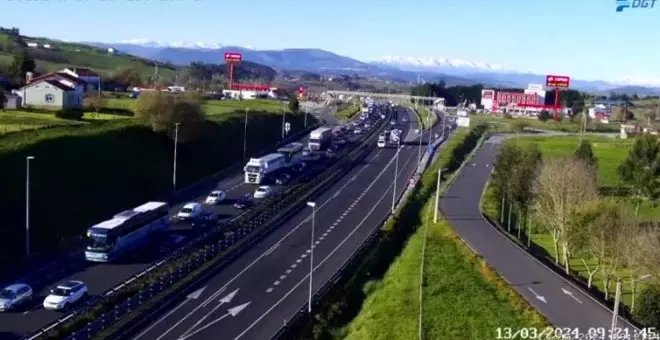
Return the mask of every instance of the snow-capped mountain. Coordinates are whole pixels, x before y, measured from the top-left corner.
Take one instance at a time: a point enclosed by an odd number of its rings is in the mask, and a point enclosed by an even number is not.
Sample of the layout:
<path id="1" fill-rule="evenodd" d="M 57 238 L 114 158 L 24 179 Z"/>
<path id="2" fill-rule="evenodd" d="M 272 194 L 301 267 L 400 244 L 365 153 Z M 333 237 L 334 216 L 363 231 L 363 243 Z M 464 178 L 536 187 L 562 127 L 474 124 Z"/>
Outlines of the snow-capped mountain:
<path id="1" fill-rule="evenodd" d="M 401 68 L 401 69 L 420 70 L 436 70 L 440 69 L 461 70 L 469 72 L 485 72 L 489 73 L 496 72 L 503 72 L 508 71 L 500 65 L 481 62 L 475 62 L 458 59 L 452 59 L 440 57 L 421 57 L 399 56 L 386 56 L 369 61 L 371 63 L 377 65 Z"/>
<path id="2" fill-rule="evenodd" d="M 118 44 L 133 45 L 145 47 L 160 48 L 173 48 L 190 49 L 213 50 L 222 49 L 225 45 L 218 43 L 200 42 L 202 41 L 194 42 L 181 41 L 167 42 L 150 40 L 148 39 L 139 38 L 135 39 L 124 40 L 117 42 Z M 244 46 L 248 49 L 252 49 L 252 46 Z"/>

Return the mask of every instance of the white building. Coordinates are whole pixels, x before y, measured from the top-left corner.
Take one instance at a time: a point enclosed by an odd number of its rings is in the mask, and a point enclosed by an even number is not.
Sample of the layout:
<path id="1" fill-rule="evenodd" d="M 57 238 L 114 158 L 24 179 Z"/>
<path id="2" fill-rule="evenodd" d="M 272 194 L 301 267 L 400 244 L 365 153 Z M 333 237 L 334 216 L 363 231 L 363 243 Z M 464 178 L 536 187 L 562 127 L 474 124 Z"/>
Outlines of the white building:
<path id="1" fill-rule="evenodd" d="M 29 42 L 28 41 L 27 46 L 33 48 L 37 48 L 39 46 L 37 42 Z"/>
<path id="2" fill-rule="evenodd" d="M 83 68 L 66 68 L 58 73 L 64 73 L 79 79 L 85 82 L 86 86 L 85 90 L 97 90 L 100 85 L 100 75 L 96 72 L 89 69 Z"/>

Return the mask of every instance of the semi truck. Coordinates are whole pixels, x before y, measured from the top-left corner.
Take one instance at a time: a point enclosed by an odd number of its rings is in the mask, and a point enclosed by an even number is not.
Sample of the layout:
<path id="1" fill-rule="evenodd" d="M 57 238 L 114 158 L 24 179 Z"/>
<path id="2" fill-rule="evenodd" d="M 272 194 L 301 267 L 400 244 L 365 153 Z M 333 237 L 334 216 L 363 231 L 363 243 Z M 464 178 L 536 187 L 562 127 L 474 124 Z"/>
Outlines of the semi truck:
<path id="1" fill-rule="evenodd" d="M 333 135 L 332 129 L 328 127 L 321 127 L 311 132 L 308 144 L 308 148 L 313 151 L 324 151 L 331 143 Z"/>
<path id="2" fill-rule="evenodd" d="M 285 155 L 278 153 L 272 153 L 259 158 L 250 158 L 244 168 L 245 176 L 245 183 L 252 184 L 261 184 L 268 178 L 276 174 L 280 170 L 288 166 L 289 164 Z"/>

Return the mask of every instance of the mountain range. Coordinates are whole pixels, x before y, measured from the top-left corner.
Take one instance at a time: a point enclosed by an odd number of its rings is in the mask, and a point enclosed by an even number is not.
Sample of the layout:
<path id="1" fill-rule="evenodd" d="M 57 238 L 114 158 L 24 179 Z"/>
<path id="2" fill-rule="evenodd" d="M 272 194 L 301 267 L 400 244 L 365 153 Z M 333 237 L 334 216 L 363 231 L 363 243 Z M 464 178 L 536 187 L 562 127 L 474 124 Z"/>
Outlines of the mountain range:
<path id="1" fill-rule="evenodd" d="M 444 58 L 386 57 L 368 61 L 362 61 L 323 50 L 307 48 L 303 49 L 257 50 L 250 47 L 226 46 L 216 43 L 192 42 L 160 42 L 143 39 L 135 39 L 114 43 L 85 42 L 87 44 L 107 48 L 111 47 L 121 52 L 177 65 L 186 65 L 192 62 L 223 63 L 224 52 L 241 52 L 244 60 L 266 65 L 280 71 L 305 71 L 328 75 L 357 74 L 362 76 L 384 78 L 407 82 L 444 80 L 448 85 L 470 85 L 480 83 L 487 86 L 508 87 L 525 87 L 530 83 L 545 83 L 545 75 L 521 72 L 486 63 Z M 641 86 L 635 83 L 598 81 L 571 79 L 571 87 L 585 91 L 648 94 L 660 95 L 660 84 L 653 86 Z"/>

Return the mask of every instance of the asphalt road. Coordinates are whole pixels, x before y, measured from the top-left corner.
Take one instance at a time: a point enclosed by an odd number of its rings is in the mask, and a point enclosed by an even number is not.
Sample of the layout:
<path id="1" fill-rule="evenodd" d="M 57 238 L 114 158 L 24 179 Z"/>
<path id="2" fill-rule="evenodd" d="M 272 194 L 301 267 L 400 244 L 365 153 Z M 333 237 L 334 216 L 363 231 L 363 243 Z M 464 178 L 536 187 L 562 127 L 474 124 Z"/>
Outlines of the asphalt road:
<path id="1" fill-rule="evenodd" d="M 170 230 L 165 236 L 149 245 L 143 247 L 141 251 L 132 253 L 113 263 L 93 263 L 85 260 L 83 251 L 74 252 L 68 257 L 55 262 L 41 270 L 16 279 L 12 282 L 27 283 L 33 287 L 35 295 L 32 303 L 19 311 L 0 313 L 0 339 L 19 337 L 30 333 L 67 314 L 61 312 L 49 311 L 42 308 L 42 302 L 50 290 L 60 282 L 71 279 L 83 281 L 88 287 L 91 296 L 100 294 L 124 281 L 136 273 L 147 268 L 197 233 L 190 223 L 184 222 L 173 222 Z M 218 182 L 216 188 L 225 191 L 227 195 L 227 199 L 224 203 L 213 206 L 205 205 L 207 210 L 216 214 L 222 219 L 227 219 L 242 212 L 233 207 L 233 201 L 255 190 L 256 186 L 244 183 L 244 176 L 242 172 Z M 203 202 L 208 192 L 203 190 L 188 202 Z M 171 206 L 170 214 L 173 218 L 178 211 L 185 203 Z M 273 186 L 276 192 L 281 186 Z M 352 140 L 357 139 L 353 135 Z"/>
<path id="2" fill-rule="evenodd" d="M 365 162 L 357 166 L 348 174 L 323 193 L 314 199 L 317 205 L 314 219 L 314 238 L 312 238 L 312 208 L 307 208 L 294 216 L 235 261 L 213 277 L 200 285 L 199 289 L 166 313 L 155 318 L 150 325 L 130 339 L 156 340 L 169 339 L 268 339 L 308 301 L 310 260 L 313 255 L 313 292 L 317 291 L 323 283 L 328 281 L 391 211 L 395 168 L 397 168 L 396 195 L 400 195 L 417 166 L 417 147 L 413 145 L 403 145 L 396 165 L 396 148 L 379 149 L 374 146 Z M 405 123 L 404 135 L 408 129 Z"/>
<path id="3" fill-rule="evenodd" d="M 509 239 L 484 219 L 480 214 L 479 203 L 483 189 L 489 177 L 503 136 L 492 136 L 476 154 L 471 164 L 467 164 L 441 200 L 440 207 L 443 214 L 459 235 L 471 248 L 479 254 L 519 293 L 535 308 L 541 312 L 555 327 L 565 327 L 577 334 L 583 334 L 594 328 L 600 327 L 609 330 L 611 326 L 612 312 L 589 295 L 547 267 Z M 635 328 L 619 317 L 618 327 L 627 328 L 632 332 Z"/>

